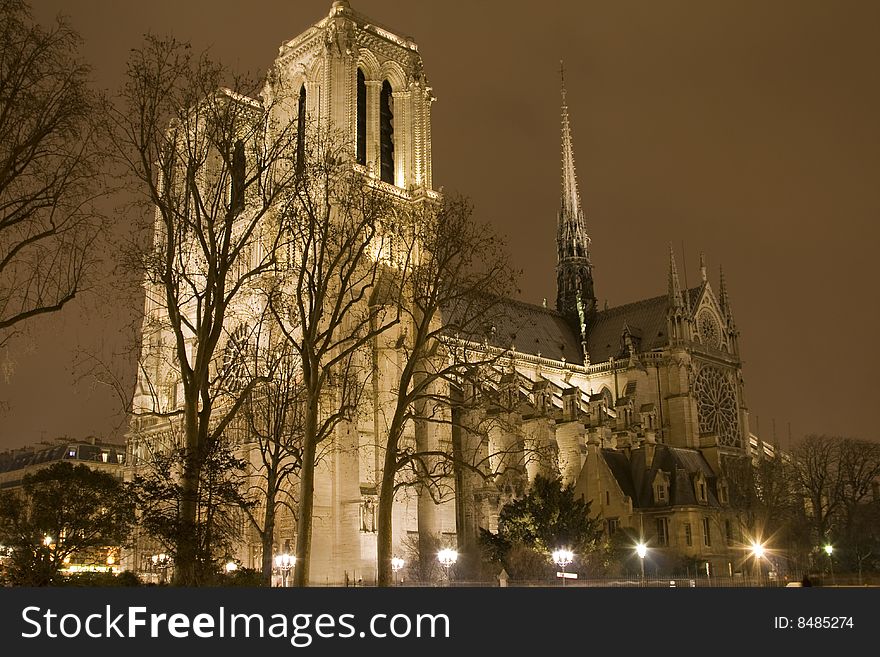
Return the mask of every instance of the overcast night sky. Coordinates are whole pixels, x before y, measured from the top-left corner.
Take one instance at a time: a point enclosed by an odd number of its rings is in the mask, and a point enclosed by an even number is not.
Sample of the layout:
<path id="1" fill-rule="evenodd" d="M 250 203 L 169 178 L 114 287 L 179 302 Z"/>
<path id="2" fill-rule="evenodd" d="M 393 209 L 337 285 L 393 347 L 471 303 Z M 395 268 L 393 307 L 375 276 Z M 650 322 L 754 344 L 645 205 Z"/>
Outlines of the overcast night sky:
<path id="1" fill-rule="evenodd" d="M 874 414 L 880 394 L 879 358 L 873 342 L 880 329 L 877 244 L 880 233 L 880 45 L 880 3 L 785 0 L 676 1 L 416 2 L 352 0 L 352 9 L 417 40 L 437 101 L 432 109 L 434 185 L 471 196 L 478 214 L 498 225 L 523 273 L 522 299 L 555 302 L 555 229 L 560 190 L 559 60 L 564 58 L 580 190 L 592 243 L 596 294 L 611 306 L 665 293 L 669 242 L 692 286 L 699 280 L 698 253 L 705 252 L 713 286 L 723 264 L 738 328 L 752 430 L 758 415 L 762 437 L 770 440 L 772 419 L 785 446 L 789 421 L 793 435 L 824 433 L 878 439 Z M 75 377 L 72 355 L 80 349 L 109 359 L 128 340 L 125 327 L 139 312 L 126 295 L 103 292 L 38 321 L 0 359 L 0 449 L 62 436 L 121 436 L 121 405 L 109 389 Z M 97 86 L 112 92 L 121 83 L 129 50 L 140 45 L 144 32 L 171 33 L 237 68 L 258 74 L 270 67 L 280 45 L 328 13 L 331 0 L 169 1 L 35 0 L 34 14 L 43 23 L 64 12 L 84 38 L 83 57 L 92 65 Z M 126 232 L 126 218 L 119 218 L 118 233 Z"/>

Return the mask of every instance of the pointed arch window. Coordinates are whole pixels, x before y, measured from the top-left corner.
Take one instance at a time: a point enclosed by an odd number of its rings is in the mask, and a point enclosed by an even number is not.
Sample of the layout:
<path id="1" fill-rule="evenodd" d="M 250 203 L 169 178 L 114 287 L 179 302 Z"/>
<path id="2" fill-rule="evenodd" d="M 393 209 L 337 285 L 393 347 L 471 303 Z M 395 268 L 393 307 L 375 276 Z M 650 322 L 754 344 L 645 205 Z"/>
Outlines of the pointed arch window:
<path id="1" fill-rule="evenodd" d="M 356 137 L 356 160 L 358 164 L 366 165 L 366 155 L 367 149 L 366 145 L 367 97 L 366 82 L 364 74 L 362 70 L 358 67 L 357 72 L 357 78 Z"/>
<path id="2" fill-rule="evenodd" d="M 231 209 L 233 213 L 240 213 L 244 208 L 244 193 L 246 169 L 246 158 L 243 140 L 237 140 L 234 145 L 232 160 L 232 164 Z"/>
<path id="3" fill-rule="evenodd" d="M 394 151 L 393 128 L 393 98 L 391 84 L 386 79 L 382 85 L 380 97 L 380 177 L 383 181 L 394 185 Z"/>
<path id="4" fill-rule="evenodd" d="M 296 146 L 296 171 L 298 175 L 303 172 L 305 163 L 304 159 L 306 118 L 306 103 L 307 97 L 305 85 L 303 84 L 300 89 L 298 103 L 297 123 Z"/>

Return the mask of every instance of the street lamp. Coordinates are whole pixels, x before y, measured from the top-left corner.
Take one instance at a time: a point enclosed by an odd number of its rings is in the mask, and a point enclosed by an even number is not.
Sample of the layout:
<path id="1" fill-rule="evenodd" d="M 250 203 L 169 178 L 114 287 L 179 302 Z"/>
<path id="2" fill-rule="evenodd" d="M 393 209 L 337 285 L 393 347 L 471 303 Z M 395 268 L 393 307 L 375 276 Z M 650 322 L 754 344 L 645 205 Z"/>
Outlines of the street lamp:
<path id="1" fill-rule="evenodd" d="M 286 552 L 275 556 L 275 566 L 281 571 L 282 577 L 282 587 L 288 587 L 288 576 L 290 571 L 294 566 L 296 561 L 296 557 Z"/>
<path id="2" fill-rule="evenodd" d="M 456 563 L 458 555 L 456 550 L 448 548 L 439 551 L 438 556 L 438 560 L 446 569 L 447 584 L 450 582 L 450 567 Z"/>
<path id="3" fill-rule="evenodd" d="M 763 545 L 756 541 L 752 541 L 751 551 L 755 559 L 755 567 L 757 570 L 759 584 L 763 584 L 763 580 L 760 562 L 765 553 L 765 549 Z"/>
<path id="4" fill-rule="evenodd" d="M 832 584 L 836 586 L 836 581 L 833 568 L 833 561 L 832 557 L 833 551 L 833 547 L 831 544 L 827 544 L 824 546 L 824 550 L 828 556 L 829 562 L 830 571 L 832 579 Z"/>
<path id="5" fill-rule="evenodd" d="M 647 552 L 647 545 L 643 542 L 639 542 L 636 546 L 636 551 L 640 559 L 640 564 L 642 585 L 644 586 L 645 582 L 645 569 L 644 562 Z"/>
<path id="6" fill-rule="evenodd" d="M 393 572 L 395 576 L 395 583 L 397 583 L 397 573 L 402 569 L 405 564 L 404 558 L 396 557 L 391 558 L 391 567 Z"/>
<path id="7" fill-rule="evenodd" d="M 565 574 L 565 569 L 573 560 L 573 552 L 566 549 L 558 549 L 552 553 L 552 558 L 555 564 L 562 569 L 562 585 L 564 588 L 566 579 Z"/>
<path id="8" fill-rule="evenodd" d="M 238 566 L 234 561 L 230 561 L 225 564 L 225 569 L 228 575 L 229 574 L 230 574 L 237 570 Z"/>

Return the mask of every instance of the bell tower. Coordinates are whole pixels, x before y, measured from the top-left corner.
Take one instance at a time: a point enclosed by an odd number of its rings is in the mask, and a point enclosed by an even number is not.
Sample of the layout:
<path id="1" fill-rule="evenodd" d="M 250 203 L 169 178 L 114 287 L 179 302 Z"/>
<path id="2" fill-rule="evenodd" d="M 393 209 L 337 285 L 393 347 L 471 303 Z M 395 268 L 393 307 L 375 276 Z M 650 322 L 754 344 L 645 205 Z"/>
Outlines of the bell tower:
<path id="1" fill-rule="evenodd" d="M 370 176 L 403 190 L 432 189 L 430 109 L 435 99 L 423 70 L 422 59 L 412 38 L 403 36 L 354 11 L 346 0 L 333 2 L 328 15 L 293 39 L 282 44 L 264 92 L 276 99 L 285 120 L 297 120 L 313 129 L 325 130 L 344 141 L 352 161 Z M 305 121 L 298 118 L 303 107 L 306 113 Z"/>

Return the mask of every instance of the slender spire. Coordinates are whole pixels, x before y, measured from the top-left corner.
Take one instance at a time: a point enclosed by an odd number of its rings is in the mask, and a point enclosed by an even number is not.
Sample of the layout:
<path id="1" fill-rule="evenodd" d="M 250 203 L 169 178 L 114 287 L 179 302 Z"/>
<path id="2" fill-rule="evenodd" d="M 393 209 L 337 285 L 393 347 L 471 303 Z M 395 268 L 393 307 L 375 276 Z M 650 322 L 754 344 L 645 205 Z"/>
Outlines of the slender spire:
<path id="1" fill-rule="evenodd" d="M 670 307 L 677 309 L 684 308 L 683 298 L 674 255 L 674 250 L 670 242 L 669 253 L 669 271 L 668 290 Z"/>
<path id="2" fill-rule="evenodd" d="M 701 279 L 704 284 L 708 280 L 707 276 L 707 272 L 705 256 L 702 251 L 700 254 L 700 269 Z"/>
<path id="3" fill-rule="evenodd" d="M 580 334 L 582 341 L 586 341 L 589 325 L 597 304 L 594 292 L 589 249 L 590 241 L 578 191 L 570 121 L 567 104 L 563 65 L 560 61 L 562 108 L 562 192 L 558 219 L 557 242 L 558 261 L 557 266 L 557 310 L 564 315 Z"/>
<path id="4" fill-rule="evenodd" d="M 586 228 L 578 190 L 573 150 L 572 134 L 566 96 L 566 90 L 564 76 L 564 63 L 560 62 L 562 106 L 562 181 L 561 220 L 564 218 L 577 224 L 577 228 L 581 229 L 582 235 L 588 244 L 589 240 L 586 234 Z"/>
<path id="5" fill-rule="evenodd" d="M 720 275 L 719 294 L 719 301 L 722 312 L 726 314 L 730 314 L 730 307 L 723 267 L 719 266 Z"/>

